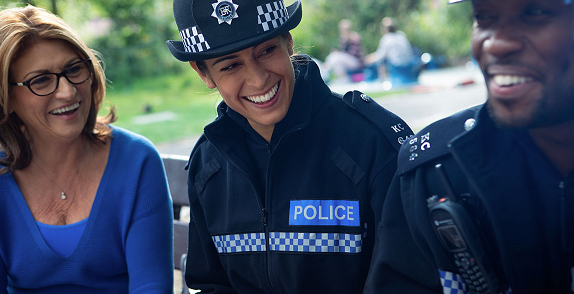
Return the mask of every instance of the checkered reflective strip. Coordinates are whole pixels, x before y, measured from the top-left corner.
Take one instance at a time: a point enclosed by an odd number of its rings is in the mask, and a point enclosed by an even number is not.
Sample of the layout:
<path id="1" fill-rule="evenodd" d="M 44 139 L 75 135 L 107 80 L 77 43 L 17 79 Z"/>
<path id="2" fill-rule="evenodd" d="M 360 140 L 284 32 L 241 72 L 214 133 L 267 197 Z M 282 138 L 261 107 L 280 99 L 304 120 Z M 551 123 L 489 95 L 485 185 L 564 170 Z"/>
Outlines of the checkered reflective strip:
<path id="1" fill-rule="evenodd" d="M 305 233 L 283 232 L 271 232 L 269 236 L 269 246 L 271 251 L 302 252 L 326 252 L 349 253 L 360 253 L 362 250 L 362 234 L 327 233 Z"/>
<path id="2" fill-rule="evenodd" d="M 439 270 L 439 272 L 444 294 L 468 294 L 464 280 L 460 275 L 445 271 Z"/>
<path id="3" fill-rule="evenodd" d="M 205 40 L 203 35 L 200 30 L 198 26 L 192 26 L 194 27 L 184 29 L 180 31 L 180 35 L 186 52 L 194 52 L 192 53 L 202 52 L 210 49 L 209 43 Z"/>
<path id="4" fill-rule="evenodd" d="M 287 9 L 286 9 L 283 1 L 276 1 L 265 5 L 261 5 L 257 6 L 258 15 L 258 22 L 262 27 L 265 32 L 273 28 L 274 29 L 278 27 L 284 23 L 289 18 Z"/>
<path id="5" fill-rule="evenodd" d="M 265 233 L 247 233 L 245 234 L 223 235 L 216 236 L 212 236 L 212 239 L 219 254 L 220 253 L 228 253 L 245 252 L 266 251 Z"/>
<path id="6" fill-rule="evenodd" d="M 467 287 L 463 277 L 457 274 L 450 272 L 439 270 L 439 272 L 444 294 L 468 294 Z M 498 293 L 501 294 L 512 294 L 512 290 L 509 288 L 508 290 Z M 573 270 L 574 272 L 574 267 Z"/>

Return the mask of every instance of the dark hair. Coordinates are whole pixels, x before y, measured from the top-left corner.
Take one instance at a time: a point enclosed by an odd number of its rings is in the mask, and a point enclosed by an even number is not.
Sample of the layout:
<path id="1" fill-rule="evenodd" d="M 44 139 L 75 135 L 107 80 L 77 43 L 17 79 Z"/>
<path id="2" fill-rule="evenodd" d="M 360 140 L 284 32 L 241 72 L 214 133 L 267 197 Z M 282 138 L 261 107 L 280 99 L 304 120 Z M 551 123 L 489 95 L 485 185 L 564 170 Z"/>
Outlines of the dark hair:
<path id="1" fill-rule="evenodd" d="M 393 33 L 397 31 L 396 22 L 396 21 L 394 18 L 390 17 L 384 17 L 381 22 L 381 26 L 389 32 Z"/>
<path id="2" fill-rule="evenodd" d="M 30 164 L 32 156 L 30 145 L 22 129 L 23 123 L 15 112 L 9 113 L 9 109 L 11 89 L 9 85 L 9 76 L 12 63 L 22 56 L 30 46 L 41 40 L 59 40 L 71 46 L 81 57 L 92 59 L 93 78 L 91 88 L 92 99 L 86 124 L 81 133 L 92 141 L 105 143 L 106 139 L 111 136 L 111 129 L 108 125 L 116 120 L 115 108 L 111 108 L 108 115 L 104 117 L 97 117 L 98 112 L 102 106 L 106 91 L 106 81 L 103 68 L 98 53 L 89 48 L 85 42 L 60 18 L 46 10 L 29 5 L 24 8 L 14 8 L 0 11 L 0 70 L 0 145 L 6 156 L 0 156 L 0 175 L 16 170 L 25 168 Z"/>
<path id="3" fill-rule="evenodd" d="M 209 76 L 209 74 L 207 66 L 205 62 L 205 60 L 199 60 L 194 62 L 196 63 L 198 69 L 204 74 Z M 290 35 L 290 33 L 288 32 L 281 35 L 280 36 L 286 39 L 288 38 L 286 37 Z"/>
<path id="4" fill-rule="evenodd" d="M 208 69 L 205 60 L 199 60 L 195 62 L 198 68 L 202 73 L 206 74 L 208 73 Z"/>

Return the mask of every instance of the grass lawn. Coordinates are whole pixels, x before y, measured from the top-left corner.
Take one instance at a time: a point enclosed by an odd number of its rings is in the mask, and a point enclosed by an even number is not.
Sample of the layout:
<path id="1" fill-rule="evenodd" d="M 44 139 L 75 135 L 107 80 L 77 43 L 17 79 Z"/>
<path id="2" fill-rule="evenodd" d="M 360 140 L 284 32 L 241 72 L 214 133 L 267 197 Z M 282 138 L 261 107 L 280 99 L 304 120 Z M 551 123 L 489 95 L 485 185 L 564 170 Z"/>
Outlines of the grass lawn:
<path id="1" fill-rule="evenodd" d="M 177 75 L 138 80 L 129 86 L 112 85 L 108 88 L 107 101 L 99 115 L 105 115 L 110 104 L 117 108 L 118 120 L 113 124 L 146 136 L 155 144 L 158 144 L 201 134 L 204 126 L 214 120 L 216 116 L 216 107 L 220 100 L 219 94 L 214 90 L 208 89 L 196 74 L 190 68 L 181 75 Z M 168 119 L 155 118 L 161 114 Z M 141 121 L 151 122 L 146 124 Z"/>
<path id="2" fill-rule="evenodd" d="M 221 100 L 216 90 L 208 89 L 194 71 L 186 67 L 181 75 L 164 76 L 151 79 L 144 79 L 136 81 L 130 86 L 117 85 L 112 83 L 108 89 L 106 102 L 100 115 L 105 115 L 110 104 L 117 108 L 118 120 L 113 124 L 143 135 L 149 139 L 155 144 L 159 144 L 198 135 L 202 133 L 204 126 L 214 120 L 216 116 L 216 107 Z M 379 93 L 365 93 L 370 96 L 376 98 L 391 94 L 396 94 L 397 90 Z M 146 113 L 146 108 L 151 109 Z"/>

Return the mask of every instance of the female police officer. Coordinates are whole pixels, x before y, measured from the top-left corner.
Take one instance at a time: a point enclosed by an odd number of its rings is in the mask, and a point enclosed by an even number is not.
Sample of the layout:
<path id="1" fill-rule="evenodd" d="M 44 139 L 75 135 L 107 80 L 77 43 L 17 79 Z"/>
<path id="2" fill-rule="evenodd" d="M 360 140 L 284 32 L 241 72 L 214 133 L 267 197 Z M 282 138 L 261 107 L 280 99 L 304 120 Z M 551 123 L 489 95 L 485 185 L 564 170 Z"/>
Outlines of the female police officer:
<path id="1" fill-rule="evenodd" d="M 373 232 L 387 188 L 396 168 L 397 150 L 404 139 L 412 134 L 407 125 L 398 117 L 382 108 L 364 94 L 352 91 L 343 97 L 331 92 L 321 79 L 318 68 L 308 56 L 289 57 L 293 54 L 293 41 L 289 31 L 297 26 L 301 18 L 301 3 L 297 1 L 287 7 L 282 0 L 174 0 L 174 15 L 183 41 L 168 41 L 169 50 L 179 60 L 188 61 L 209 88 L 217 88 L 223 99 L 218 108 L 218 118 L 207 126 L 192 152 L 189 164 L 189 192 L 191 215 L 186 281 L 191 288 L 201 289 L 203 293 L 217 292 L 262 293 L 361 293 L 368 269 L 374 241 Z"/>

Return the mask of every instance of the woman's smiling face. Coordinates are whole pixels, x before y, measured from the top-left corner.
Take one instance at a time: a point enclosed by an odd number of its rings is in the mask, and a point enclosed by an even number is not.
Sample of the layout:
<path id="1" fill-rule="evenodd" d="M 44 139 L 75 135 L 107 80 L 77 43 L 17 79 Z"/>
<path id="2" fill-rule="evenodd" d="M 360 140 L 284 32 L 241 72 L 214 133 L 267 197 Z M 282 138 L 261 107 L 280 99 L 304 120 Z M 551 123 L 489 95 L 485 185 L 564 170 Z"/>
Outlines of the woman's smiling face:
<path id="1" fill-rule="evenodd" d="M 72 84 L 64 77 L 60 77 L 58 87 L 53 93 L 46 96 L 38 96 L 30 91 L 27 86 L 12 86 L 9 111 L 17 114 L 24 123 L 27 133 L 34 138 L 43 137 L 47 139 L 59 138 L 65 140 L 73 140 L 80 135 L 88 119 L 92 96 L 91 91 L 92 77 L 80 84 Z M 32 45 L 21 57 L 14 61 L 11 67 L 11 82 L 22 82 L 43 73 L 56 73 L 60 72 L 72 64 L 83 59 L 74 51 L 72 46 L 65 42 L 57 40 L 40 40 Z"/>
<path id="2" fill-rule="evenodd" d="M 244 50 L 213 59 L 205 60 L 206 69 L 202 73 L 195 62 L 189 62 L 209 88 L 217 88 L 225 103 L 232 109 L 246 118 L 255 131 L 269 141 L 275 125 L 284 118 L 289 108 L 292 99 L 295 81 L 294 72 L 290 57 L 293 53 L 293 42 L 290 34 L 284 34 Z"/>

